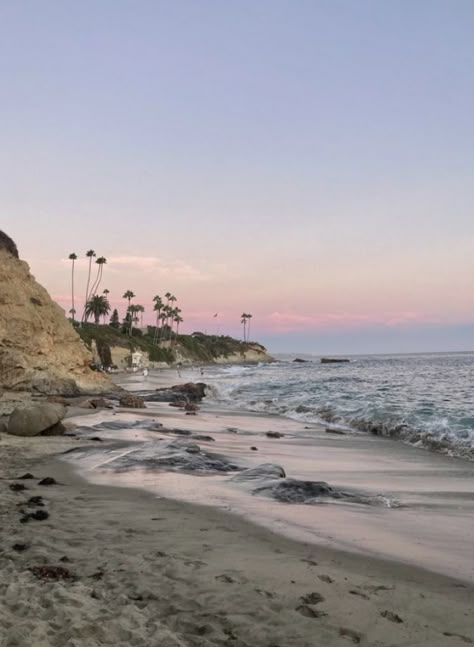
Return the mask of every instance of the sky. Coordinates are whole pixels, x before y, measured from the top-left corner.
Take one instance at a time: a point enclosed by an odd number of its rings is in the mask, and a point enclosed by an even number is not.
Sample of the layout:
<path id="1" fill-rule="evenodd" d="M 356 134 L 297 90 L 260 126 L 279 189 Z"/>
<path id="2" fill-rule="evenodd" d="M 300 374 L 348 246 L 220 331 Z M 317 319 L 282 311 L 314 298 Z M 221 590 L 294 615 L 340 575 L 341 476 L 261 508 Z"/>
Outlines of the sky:
<path id="1" fill-rule="evenodd" d="M 184 317 L 181 331 L 242 335 L 241 312 L 252 313 L 250 336 L 275 352 L 356 353 L 474 350 L 474 2 L 470 0 L 177 0 L 0 0 L 0 228 L 14 239 L 33 273 L 67 312 L 70 307 L 70 253 L 77 253 L 76 290 L 79 302 L 84 299 L 88 249 L 108 258 L 101 287 L 109 289 L 111 305 L 124 314 L 123 292 L 131 289 L 146 309 L 144 321 L 152 323 L 152 296 L 173 292 Z"/>

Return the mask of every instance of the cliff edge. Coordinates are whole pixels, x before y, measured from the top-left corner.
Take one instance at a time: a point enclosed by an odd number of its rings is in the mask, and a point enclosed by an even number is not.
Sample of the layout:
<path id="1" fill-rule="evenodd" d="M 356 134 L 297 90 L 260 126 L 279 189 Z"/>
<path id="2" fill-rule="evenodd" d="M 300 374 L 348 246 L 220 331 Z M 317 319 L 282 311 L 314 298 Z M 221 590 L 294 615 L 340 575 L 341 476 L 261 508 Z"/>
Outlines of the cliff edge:
<path id="1" fill-rule="evenodd" d="M 32 276 L 27 263 L 19 259 L 15 243 L 0 230 L 0 389 L 20 391 L 30 391 L 48 394 L 75 395 L 85 392 L 90 393 L 109 391 L 114 387 L 105 375 L 92 371 L 90 367 L 92 356 L 65 316 L 64 311 L 50 297 L 48 293 Z"/>

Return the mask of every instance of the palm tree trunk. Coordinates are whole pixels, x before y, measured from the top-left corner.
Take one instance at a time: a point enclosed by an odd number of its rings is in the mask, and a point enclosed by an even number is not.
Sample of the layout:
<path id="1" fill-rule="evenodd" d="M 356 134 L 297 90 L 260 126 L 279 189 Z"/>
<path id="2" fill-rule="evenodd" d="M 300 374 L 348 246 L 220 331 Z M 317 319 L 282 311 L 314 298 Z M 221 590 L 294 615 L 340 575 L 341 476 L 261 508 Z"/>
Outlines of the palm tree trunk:
<path id="1" fill-rule="evenodd" d="M 82 318 L 83 322 L 85 318 L 85 311 L 88 299 L 89 290 L 90 278 L 91 270 L 92 256 L 90 256 L 89 259 L 89 266 L 87 283 L 84 310 Z"/>
<path id="2" fill-rule="evenodd" d="M 71 278 L 72 292 L 72 320 L 74 324 L 75 317 L 75 313 L 74 294 L 74 264 L 75 262 L 73 258 L 72 263 L 72 274 Z"/>

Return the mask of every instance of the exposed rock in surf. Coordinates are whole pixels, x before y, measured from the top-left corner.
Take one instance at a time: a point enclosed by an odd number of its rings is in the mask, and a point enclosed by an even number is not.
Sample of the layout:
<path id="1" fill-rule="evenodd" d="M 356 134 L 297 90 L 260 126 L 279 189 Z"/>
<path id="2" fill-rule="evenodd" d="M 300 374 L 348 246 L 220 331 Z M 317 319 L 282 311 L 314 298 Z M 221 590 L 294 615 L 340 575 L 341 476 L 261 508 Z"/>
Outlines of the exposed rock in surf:
<path id="1" fill-rule="evenodd" d="M 204 451 L 199 445 L 183 440 L 176 439 L 171 441 L 152 441 L 143 443 L 137 448 L 126 453 L 120 452 L 115 459 L 110 459 L 110 455 L 114 451 L 109 449 L 107 462 L 102 468 L 118 471 L 124 471 L 136 468 L 151 470 L 176 471 L 203 474 L 221 473 L 239 471 L 241 467 L 224 456 Z M 77 457 L 90 455 L 87 449 L 81 448 L 74 453 Z"/>
<path id="2" fill-rule="evenodd" d="M 334 496 L 334 490 L 325 482 L 302 481 L 295 479 L 286 479 L 277 482 L 263 485 L 255 489 L 253 493 L 260 494 L 267 494 L 279 501 L 289 503 L 306 503 L 321 499 L 321 497 Z"/>
<path id="3" fill-rule="evenodd" d="M 258 480 L 279 479 L 285 478 L 286 474 L 283 467 L 275 464 L 265 463 L 252 468 L 246 469 L 231 478 L 230 480 L 236 482 L 245 482 Z"/>
<path id="4" fill-rule="evenodd" d="M 337 429 L 330 428 L 326 428 L 325 431 L 325 433 L 329 434 L 342 435 L 346 435 L 344 431 Z"/>
<path id="5" fill-rule="evenodd" d="M 279 432 L 273 431 L 268 431 L 267 433 L 266 431 L 266 436 L 270 438 L 276 438 L 276 439 L 284 437 L 284 434 Z"/>
<path id="6" fill-rule="evenodd" d="M 7 431 L 10 435 L 25 436 L 34 436 L 46 433 L 54 427 L 58 430 L 56 426 L 64 417 L 66 410 L 64 406 L 60 404 L 50 403 L 31 405 L 27 407 L 15 409 L 10 416 Z"/>
<path id="7" fill-rule="evenodd" d="M 346 358 L 330 358 L 324 357 L 319 360 L 323 364 L 342 363 L 346 363 L 350 362 L 350 360 Z"/>
<path id="8" fill-rule="evenodd" d="M 309 361 L 301 358 L 296 358 L 292 361 L 295 363 L 306 363 Z"/>

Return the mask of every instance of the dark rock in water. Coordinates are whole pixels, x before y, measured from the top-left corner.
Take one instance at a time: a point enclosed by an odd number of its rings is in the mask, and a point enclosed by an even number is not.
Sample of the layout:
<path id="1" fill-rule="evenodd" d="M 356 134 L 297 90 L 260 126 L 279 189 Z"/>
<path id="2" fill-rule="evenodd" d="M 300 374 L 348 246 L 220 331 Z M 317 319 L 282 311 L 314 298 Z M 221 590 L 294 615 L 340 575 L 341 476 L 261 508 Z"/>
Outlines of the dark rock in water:
<path id="1" fill-rule="evenodd" d="M 49 514 L 47 511 L 43 510 L 38 510 L 34 512 L 24 515 L 20 520 L 21 523 L 25 523 L 29 521 L 31 519 L 39 521 L 45 520 L 49 518 Z"/>
<path id="2" fill-rule="evenodd" d="M 149 470 L 162 470 L 206 474 L 232 472 L 242 470 L 240 466 L 232 462 L 224 456 L 206 452 L 194 443 L 190 443 L 184 440 L 175 440 L 167 442 L 159 442 L 155 441 L 144 443 L 137 449 L 119 456 L 114 460 L 108 461 L 105 468 L 120 471 L 131 469 L 138 467 Z"/>
<path id="3" fill-rule="evenodd" d="M 44 507 L 44 502 L 42 496 L 32 496 L 34 497 L 30 497 L 26 503 L 27 506 L 33 507 L 35 506 Z"/>
<path id="4" fill-rule="evenodd" d="M 46 477 L 37 483 L 39 484 L 38 485 L 46 486 L 57 485 L 57 481 L 52 477 Z"/>
<path id="5" fill-rule="evenodd" d="M 215 442 L 215 438 L 212 437 L 208 435 L 194 434 L 192 434 L 192 439 L 204 442 Z"/>
<path id="6" fill-rule="evenodd" d="M 21 479 L 25 480 L 28 479 L 33 479 L 35 478 L 31 473 L 27 473 L 17 478 L 20 480 Z"/>
<path id="7" fill-rule="evenodd" d="M 258 451 L 258 448 L 254 446 L 253 446 L 249 448 L 253 451 Z"/>
<path id="8" fill-rule="evenodd" d="M 188 402 L 199 402 L 205 397 L 206 393 L 206 383 L 197 382 L 199 383 L 186 383 L 182 385 L 178 385 L 171 387 L 172 391 L 181 395 L 185 397 Z"/>
<path id="9" fill-rule="evenodd" d="M 296 413 L 306 413 L 311 412 L 311 408 L 304 405 L 298 405 L 295 410 Z"/>
<path id="10" fill-rule="evenodd" d="M 246 469 L 241 472 L 230 479 L 231 481 L 238 482 L 253 481 L 258 480 L 281 479 L 286 477 L 283 467 L 275 464 L 265 463 L 252 468 Z"/>
<path id="11" fill-rule="evenodd" d="M 279 432 L 272 431 L 268 431 L 267 433 L 266 431 L 266 436 L 270 438 L 279 438 L 284 437 L 284 434 Z"/>
<path id="12" fill-rule="evenodd" d="M 128 394 L 123 396 L 119 398 L 119 403 L 121 407 L 130 408 L 145 408 L 145 402 L 144 398 L 137 395 L 132 394 Z"/>
<path id="13" fill-rule="evenodd" d="M 290 503 L 308 503 L 324 497 L 331 496 L 334 494 L 334 490 L 325 482 L 302 481 L 295 479 L 285 479 L 274 483 L 266 484 L 255 489 L 253 493 L 260 494 L 267 494 L 279 501 Z"/>
<path id="14" fill-rule="evenodd" d="M 324 357 L 320 359 L 321 364 L 340 363 L 346 363 L 350 362 L 350 360 L 345 358 L 328 358 Z"/>
<path id="15" fill-rule="evenodd" d="M 292 361 L 295 363 L 306 363 L 309 361 L 301 358 L 296 358 Z"/>
<path id="16" fill-rule="evenodd" d="M 343 435 L 347 435 L 342 430 L 327 428 L 325 430 L 326 433 L 330 434 Z"/>
<path id="17" fill-rule="evenodd" d="M 102 438 L 101 438 L 97 436 L 93 436 L 89 438 L 89 440 L 97 442 L 103 442 Z"/>
<path id="18" fill-rule="evenodd" d="M 16 492 L 21 491 L 23 491 L 27 489 L 25 485 L 17 483 L 13 483 L 9 485 L 9 489 Z"/>
<path id="19" fill-rule="evenodd" d="M 36 436 L 54 426 L 64 418 L 66 411 L 64 405 L 53 403 L 43 403 L 15 409 L 10 416 L 7 430 L 9 434 L 21 436 Z"/>

